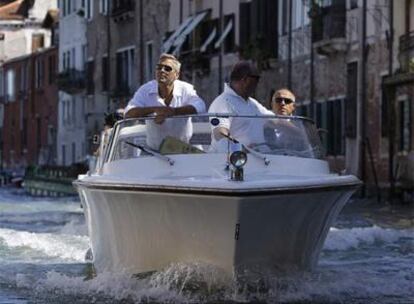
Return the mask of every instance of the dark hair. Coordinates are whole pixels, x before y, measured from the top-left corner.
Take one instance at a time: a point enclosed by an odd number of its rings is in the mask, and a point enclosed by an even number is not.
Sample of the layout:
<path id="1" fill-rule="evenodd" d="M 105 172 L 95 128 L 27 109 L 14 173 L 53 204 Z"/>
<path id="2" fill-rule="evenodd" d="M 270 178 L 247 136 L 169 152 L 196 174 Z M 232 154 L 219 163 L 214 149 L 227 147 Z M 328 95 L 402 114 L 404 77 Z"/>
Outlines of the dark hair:
<path id="1" fill-rule="evenodd" d="M 237 81 L 242 79 L 247 76 L 260 76 L 258 70 L 253 64 L 248 61 L 240 61 L 234 65 L 231 71 L 230 76 L 230 81 Z"/>
<path id="2" fill-rule="evenodd" d="M 108 126 L 113 127 L 116 121 L 124 119 L 122 114 L 117 112 L 112 112 L 114 113 L 105 114 L 105 125 Z"/>

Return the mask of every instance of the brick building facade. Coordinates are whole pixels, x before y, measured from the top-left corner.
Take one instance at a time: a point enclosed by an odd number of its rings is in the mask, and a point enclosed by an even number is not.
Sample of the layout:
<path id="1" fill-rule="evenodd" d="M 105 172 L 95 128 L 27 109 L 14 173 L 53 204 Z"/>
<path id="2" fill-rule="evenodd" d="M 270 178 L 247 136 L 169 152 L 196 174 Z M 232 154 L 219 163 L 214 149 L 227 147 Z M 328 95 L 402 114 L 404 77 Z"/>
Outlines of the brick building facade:
<path id="1" fill-rule="evenodd" d="M 57 48 L 53 47 L 8 61 L 2 66 L 5 77 L 6 94 L 1 98 L 4 103 L 5 113 L 2 132 L 3 144 L 3 167 L 11 169 L 19 168 L 34 164 L 50 164 L 55 163 L 56 151 L 57 107 L 57 87 L 55 82 L 57 70 Z"/>

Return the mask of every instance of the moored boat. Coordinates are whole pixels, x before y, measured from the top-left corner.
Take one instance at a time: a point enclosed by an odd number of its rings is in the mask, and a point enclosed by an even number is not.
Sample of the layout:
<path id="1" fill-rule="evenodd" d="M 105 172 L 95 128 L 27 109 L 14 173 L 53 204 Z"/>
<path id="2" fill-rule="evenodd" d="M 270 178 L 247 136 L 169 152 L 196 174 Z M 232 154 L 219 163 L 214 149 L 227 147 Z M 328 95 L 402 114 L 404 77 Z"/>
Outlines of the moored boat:
<path id="1" fill-rule="evenodd" d="M 272 268 L 279 269 L 311 269 L 316 266 L 319 254 L 330 227 L 338 214 L 360 183 L 353 175 L 338 175 L 330 172 L 316 129 L 312 121 L 299 117 L 232 117 L 232 119 L 242 119 L 255 130 L 251 139 L 239 139 L 228 136 L 224 139 L 224 145 L 212 145 L 211 140 L 211 128 L 226 114 L 213 117 L 192 117 L 193 134 L 188 144 L 168 134 L 153 132 L 157 127 L 150 118 L 119 121 L 112 130 L 109 142 L 101 145 L 101 156 L 96 171 L 79 177 L 75 184 L 83 204 L 89 231 L 96 271 L 121 271 L 133 274 L 157 270 L 177 262 L 205 262 L 219 267 L 231 274 L 250 269 Z M 160 146 L 154 147 L 153 143 L 159 140 Z M 148 136 L 162 136 L 155 140 Z"/>

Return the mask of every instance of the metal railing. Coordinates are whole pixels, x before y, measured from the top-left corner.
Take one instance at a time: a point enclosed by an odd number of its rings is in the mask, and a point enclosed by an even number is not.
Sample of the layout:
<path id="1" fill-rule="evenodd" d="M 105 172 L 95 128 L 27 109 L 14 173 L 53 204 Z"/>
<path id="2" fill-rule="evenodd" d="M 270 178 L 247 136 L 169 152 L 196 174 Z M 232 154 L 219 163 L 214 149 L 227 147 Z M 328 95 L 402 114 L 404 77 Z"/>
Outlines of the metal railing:
<path id="1" fill-rule="evenodd" d="M 58 78 L 58 86 L 60 90 L 72 93 L 84 90 L 86 87 L 86 76 L 84 71 L 80 71 L 75 69 L 69 69 L 59 73 Z"/>

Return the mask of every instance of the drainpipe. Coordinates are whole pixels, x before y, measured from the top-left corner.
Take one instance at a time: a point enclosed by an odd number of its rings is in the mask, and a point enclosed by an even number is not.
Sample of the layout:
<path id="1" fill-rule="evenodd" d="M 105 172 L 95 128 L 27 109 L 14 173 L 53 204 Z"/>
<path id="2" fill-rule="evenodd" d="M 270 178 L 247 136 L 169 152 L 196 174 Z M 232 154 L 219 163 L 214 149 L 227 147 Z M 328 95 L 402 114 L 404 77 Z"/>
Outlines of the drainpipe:
<path id="1" fill-rule="evenodd" d="M 313 36 L 314 18 L 316 17 L 312 17 L 311 22 L 311 27 L 310 32 L 311 30 L 310 39 L 310 111 L 309 115 L 312 119 L 316 121 L 316 118 L 314 114 L 315 113 L 314 108 L 314 53 L 313 40 Z M 315 4 L 313 0 L 312 0 L 310 9 L 312 12 L 315 8 Z"/>
<path id="2" fill-rule="evenodd" d="M 394 195 L 395 191 L 394 169 L 394 160 L 395 120 L 395 112 L 394 95 L 389 85 L 386 90 L 386 100 L 389 106 L 388 108 L 390 112 L 389 121 L 388 131 L 389 143 L 388 176 L 390 185 L 389 194 L 390 201 Z M 393 55 L 394 37 L 393 18 L 394 11 L 393 7 L 394 1 L 390 0 L 389 13 L 389 39 L 388 43 L 389 53 L 389 58 L 388 75 L 390 78 L 393 74 Z"/>
<path id="3" fill-rule="evenodd" d="M 107 111 L 109 114 L 110 110 L 111 98 L 110 94 L 111 90 L 111 38 L 111 27 L 110 23 L 111 19 L 110 17 L 111 13 L 111 2 L 113 1 L 108 1 L 107 14 L 106 18 L 107 24 L 106 23 L 107 29 L 107 83 Z"/>
<path id="4" fill-rule="evenodd" d="M 222 94 L 221 93 L 223 89 L 223 77 L 222 73 L 223 65 L 223 43 L 221 43 L 220 46 L 219 54 L 218 69 L 218 82 L 219 80 L 218 87 L 218 94 Z M 224 26 L 223 11 L 223 0 L 219 0 L 219 37 L 220 37 L 223 31 Z"/>
<path id="5" fill-rule="evenodd" d="M 183 20 L 183 0 L 180 0 L 179 9 L 179 14 L 180 22 L 178 23 L 182 24 Z"/>
<path id="6" fill-rule="evenodd" d="M 143 0 L 140 0 L 139 3 L 139 32 L 140 38 L 139 42 L 140 46 L 140 82 L 141 86 L 145 81 L 144 68 L 144 39 L 143 34 L 144 36 L 143 21 Z"/>
<path id="7" fill-rule="evenodd" d="M 293 5 L 293 1 L 289 1 L 289 18 L 288 37 L 288 62 L 287 81 L 287 85 L 288 89 L 292 90 L 292 25 Z"/>
<path id="8" fill-rule="evenodd" d="M 366 65 L 367 57 L 366 34 L 366 28 L 367 6 L 367 0 L 363 0 L 362 15 L 362 36 L 361 47 L 362 51 L 361 62 L 361 72 L 360 89 L 361 111 L 360 118 L 361 128 L 361 135 L 360 142 L 361 146 L 360 159 L 360 168 L 361 178 L 364 183 L 361 192 L 362 197 L 366 196 L 366 166 L 366 123 L 367 119 L 366 92 Z"/>

